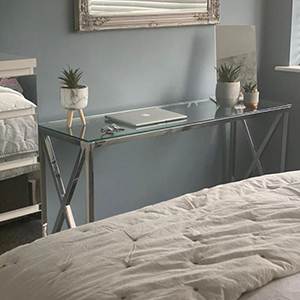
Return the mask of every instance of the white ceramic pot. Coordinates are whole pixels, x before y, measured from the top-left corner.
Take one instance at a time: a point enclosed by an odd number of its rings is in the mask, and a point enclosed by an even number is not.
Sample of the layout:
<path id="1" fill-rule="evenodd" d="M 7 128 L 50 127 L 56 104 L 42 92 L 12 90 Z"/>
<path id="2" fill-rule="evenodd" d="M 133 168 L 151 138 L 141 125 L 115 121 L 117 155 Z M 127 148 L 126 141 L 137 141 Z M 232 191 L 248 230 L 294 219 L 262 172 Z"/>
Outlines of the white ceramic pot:
<path id="1" fill-rule="evenodd" d="M 216 96 L 217 104 L 223 107 L 231 107 L 235 106 L 238 102 L 239 101 L 240 89 L 240 82 L 234 82 L 230 83 L 224 82 L 218 82 L 216 86 Z"/>
<path id="2" fill-rule="evenodd" d="M 61 87 L 61 104 L 65 109 L 72 110 L 78 110 L 82 109 L 86 107 L 88 103 L 88 87 L 86 86 L 82 86 L 81 88 L 75 89 L 70 89 L 66 87 Z"/>
<path id="3" fill-rule="evenodd" d="M 255 92 L 257 93 L 244 93 L 244 104 L 246 107 L 253 108 L 257 108 L 259 101 L 259 92 Z"/>

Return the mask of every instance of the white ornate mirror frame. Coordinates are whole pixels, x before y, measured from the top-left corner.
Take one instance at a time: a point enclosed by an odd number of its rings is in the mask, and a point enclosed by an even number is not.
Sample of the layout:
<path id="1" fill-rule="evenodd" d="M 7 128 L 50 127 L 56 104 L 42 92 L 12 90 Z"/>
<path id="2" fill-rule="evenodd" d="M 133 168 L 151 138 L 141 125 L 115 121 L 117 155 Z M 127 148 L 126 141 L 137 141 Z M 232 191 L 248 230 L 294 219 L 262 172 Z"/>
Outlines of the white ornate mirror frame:
<path id="1" fill-rule="evenodd" d="M 75 26 L 77 31 L 90 31 L 101 30 L 135 28 L 147 28 L 172 26 L 195 25 L 200 25 L 217 24 L 220 20 L 220 0 L 208 0 L 204 1 L 205 7 L 207 2 L 207 9 L 202 9 L 190 11 L 186 9 L 181 10 L 177 9 L 173 13 L 169 8 L 168 13 L 154 10 L 146 12 L 122 13 L 103 12 L 96 14 L 94 13 L 90 13 L 90 3 L 94 0 L 76 0 L 77 2 L 75 6 Z M 182 1 L 183 6 L 187 1 Z"/>

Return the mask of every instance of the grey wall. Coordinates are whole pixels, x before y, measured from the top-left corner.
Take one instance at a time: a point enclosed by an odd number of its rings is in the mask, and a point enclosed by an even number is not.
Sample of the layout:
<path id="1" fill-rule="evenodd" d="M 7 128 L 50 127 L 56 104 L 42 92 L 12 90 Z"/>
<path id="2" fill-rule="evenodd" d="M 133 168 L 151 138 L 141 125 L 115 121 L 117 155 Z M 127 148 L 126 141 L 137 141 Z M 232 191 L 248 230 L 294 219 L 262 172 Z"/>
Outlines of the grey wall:
<path id="1" fill-rule="evenodd" d="M 66 112 L 59 105 L 59 86 L 57 77 L 66 63 L 75 67 L 80 66 L 84 72 L 84 83 L 88 84 L 90 89 L 90 102 L 85 111 L 87 115 L 97 113 L 208 97 L 214 93 L 215 80 L 214 75 L 214 26 L 127 30 L 86 33 L 81 34 L 73 32 L 73 1 L 25 0 L 19 1 L 1 0 L 0 19 L 0 51 L 20 55 L 38 58 L 37 74 L 38 80 L 39 116 L 42 121 L 65 117 Z M 224 169 L 224 150 L 222 140 L 223 128 L 215 127 L 118 145 L 96 150 L 95 156 L 96 186 L 96 217 L 101 218 L 133 209 L 205 187 L 221 183 Z M 260 34 L 262 0 L 222 0 L 222 24 L 256 24 Z M 68 177 L 76 154 L 74 146 L 55 143 L 63 175 Z M 81 224 L 84 220 L 84 180 L 80 179 L 73 204 L 74 214 Z M 53 184 L 48 182 L 49 204 L 49 220 L 53 224 L 54 214 L 58 207 Z"/>
<path id="2" fill-rule="evenodd" d="M 287 170 L 293 170 L 300 169 L 299 151 L 300 147 L 299 131 L 300 125 L 299 113 L 300 109 L 300 87 L 299 83 L 300 77 L 300 73 L 295 73 L 279 72 L 274 70 L 275 66 L 286 66 L 289 64 L 291 39 L 291 25 L 293 10 L 292 11 L 293 0 L 276 0 L 278 1 L 267 0 L 264 5 L 266 13 L 264 21 L 263 28 L 262 59 L 261 70 L 259 78 L 259 86 L 262 97 L 276 101 L 287 103 L 292 103 L 292 107 L 289 128 L 289 138 L 287 164 Z M 276 143 L 281 140 L 278 134 L 270 144 L 268 150 L 264 155 L 268 158 L 265 162 L 266 167 L 271 173 L 277 168 L 279 152 Z M 299 51 L 299 42 L 298 40 L 298 53 Z M 294 43 L 293 47 L 297 46 Z"/>

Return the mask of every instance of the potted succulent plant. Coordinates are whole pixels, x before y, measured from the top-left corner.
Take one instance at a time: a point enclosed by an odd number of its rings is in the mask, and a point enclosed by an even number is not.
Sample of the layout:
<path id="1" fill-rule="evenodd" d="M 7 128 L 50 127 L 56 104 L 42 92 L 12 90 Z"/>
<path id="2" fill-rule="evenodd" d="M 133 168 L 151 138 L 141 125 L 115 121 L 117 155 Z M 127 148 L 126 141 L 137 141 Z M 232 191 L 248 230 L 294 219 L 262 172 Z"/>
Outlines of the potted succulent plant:
<path id="1" fill-rule="evenodd" d="M 225 64 L 221 64 L 217 69 L 216 67 L 217 75 L 216 96 L 217 104 L 224 107 L 232 107 L 236 105 L 239 101 L 240 89 L 240 81 L 238 80 L 240 73 L 241 69 L 241 65 L 234 67 L 234 65 L 229 66 Z"/>
<path id="2" fill-rule="evenodd" d="M 257 88 L 257 83 L 255 83 L 249 82 L 251 83 L 247 83 L 243 86 L 244 94 L 244 104 L 246 107 L 253 108 L 257 108 L 259 101 L 259 92 Z"/>
<path id="3" fill-rule="evenodd" d="M 88 87 L 84 85 L 79 84 L 80 79 L 82 78 L 83 73 L 79 68 L 74 70 L 68 66 L 68 69 L 63 69 L 62 76 L 58 77 L 61 81 L 62 84 L 61 89 L 61 104 L 64 108 L 68 110 L 67 125 L 70 128 L 72 125 L 74 110 L 78 110 L 80 117 L 84 126 L 86 124 L 84 116 L 82 109 L 86 107 L 88 103 Z"/>

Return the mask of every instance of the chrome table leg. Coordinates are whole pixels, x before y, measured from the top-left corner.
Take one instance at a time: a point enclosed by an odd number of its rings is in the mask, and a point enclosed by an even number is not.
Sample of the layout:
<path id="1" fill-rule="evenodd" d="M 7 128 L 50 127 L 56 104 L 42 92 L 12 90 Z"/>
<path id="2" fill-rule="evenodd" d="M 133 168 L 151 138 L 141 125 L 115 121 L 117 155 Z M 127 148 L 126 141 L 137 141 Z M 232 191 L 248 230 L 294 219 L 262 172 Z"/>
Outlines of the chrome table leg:
<path id="1" fill-rule="evenodd" d="M 280 172 L 284 172 L 286 169 L 286 162 L 287 144 L 288 128 L 289 112 L 285 112 L 283 116 L 283 124 L 282 141 L 281 158 Z"/>
<path id="2" fill-rule="evenodd" d="M 41 204 L 41 208 L 42 228 L 42 236 L 46 236 L 48 235 L 47 214 L 47 201 L 46 180 L 46 166 L 45 153 L 46 149 L 44 148 L 44 144 L 42 141 L 44 137 L 40 132 L 39 138 L 40 142 L 39 145 L 39 149 L 40 169 L 40 188 Z"/>
<path id="3" fill-rule="evenodd" d="M 85 160 L 86 182 L 86 223 L 94 222 L 95 218 L 94 205 L 94 161 L 93 163 L 94 157 L 94 146 L 96 145 L 92 144 L 82 143 L 82 147 L 85 148 Z"/>
<path id="4" fill-rule="evenodd" d="M 229 167 L 229 174 L 230 178 L 229 178 L 231 182 L 235 181 L 235 170 L 236 152 L 236 139 L 237 129 L 237 125 L 236 121 L 231 121 L 230 124 L 230 148 Z"/>

